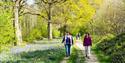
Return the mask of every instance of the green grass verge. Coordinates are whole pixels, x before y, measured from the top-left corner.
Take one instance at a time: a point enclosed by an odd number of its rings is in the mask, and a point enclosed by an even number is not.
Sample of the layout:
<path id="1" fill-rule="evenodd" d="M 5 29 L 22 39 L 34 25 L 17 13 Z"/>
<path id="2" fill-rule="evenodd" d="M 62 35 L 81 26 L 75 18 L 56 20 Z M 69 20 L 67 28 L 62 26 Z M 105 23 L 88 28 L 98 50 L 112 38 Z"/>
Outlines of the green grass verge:
<path id="1" fill-rule="evenodd" d="M 68 63 L 84 63 L 85 59 L 84 55 L 83 54 L 82 50 L 79 49 L 75 47 L 74 48 L 73 46 L 71 55 L 68 61 Z"/>
<path id="2" fill-rule="evenodd" d="M 62 48 L 58 48 L 60 49 L 55 49 L 40 51 L 41 50 L 30 52 L 24 52 L 20 54 L 16 55 L 13 55 L 15 56 L 8 58 L 10 59 L 6 61 L 2 61 L 2 63 L 58 63 L 62 60 L 65 55 L 64 49 Z"/>
<path id="3" fill-rule="evenodd" d="M 94 51 L 95 55 L 96 53 L 96 56 L 98 59 L 100 63 L 110 63 L 111 61 L 109 56 L 104 55 L 104 53 L 99 50 L 95 48 L 92 49 L 92 51 Z"/>
<path id="4" fill-rule="evenodd" d="M 110 61 L 111 61 L 109 56 L 104 55 L 104 53 L 102 51 L 98 50 L 97 45 L 100 41 L 101 43 L 101 41 L 103 38 L 103 37 L 95 35 L 92 36 L 93 41 L 92 50 L 96 56 L 100 63 L 110 63 Z"/>
<path id="5" fill-rule="evenodd" d="M 76 47 L 75 49 L 73 46 L 71 55 L 68 61 L 68 63 L 76 63 L 76 60 L 78 56 L 77 57 L 77 52 Z"/>

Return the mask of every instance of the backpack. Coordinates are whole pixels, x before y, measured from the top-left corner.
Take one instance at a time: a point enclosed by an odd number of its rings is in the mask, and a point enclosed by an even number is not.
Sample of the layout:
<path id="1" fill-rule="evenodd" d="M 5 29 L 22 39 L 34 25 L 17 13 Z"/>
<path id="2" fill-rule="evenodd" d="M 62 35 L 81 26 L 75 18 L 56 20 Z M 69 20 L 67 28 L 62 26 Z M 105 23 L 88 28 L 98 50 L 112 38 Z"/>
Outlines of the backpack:
<path id="1" fill-rule="evenodd" d="M 66 40 L 65 38 L 66 44 L 70 44 L 70 37 L 66 36 Z"/>

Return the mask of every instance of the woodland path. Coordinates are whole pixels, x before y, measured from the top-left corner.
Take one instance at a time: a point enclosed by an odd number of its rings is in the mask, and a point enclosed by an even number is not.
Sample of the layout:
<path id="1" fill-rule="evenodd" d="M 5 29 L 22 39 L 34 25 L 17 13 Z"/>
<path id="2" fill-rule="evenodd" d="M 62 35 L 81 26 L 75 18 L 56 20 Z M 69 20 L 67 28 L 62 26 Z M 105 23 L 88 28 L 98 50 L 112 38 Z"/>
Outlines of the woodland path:
<path id="1" fill-rule="evenodd" d="M 84 52 L 85 49 L 84 48 L 81 41 L 80 40 L 76 40 L 75 46 L 79 48 L 82 52 L 82 55 L 81 53 L 77 55 L 79 56 L 77 57 L 85 57 Z M 91 53 L 90 59 L 86 58 L 85 59 L 85 63 L 99 63 L 99 62 L 96 56 L 93 52 L 92 50 Z M 69 59 L 69 57 L 64 57 L 64 59 L 59 63 L 67 63 L 67 62 Z M 79 61 L 80 60 L 76 61 L 79 62 Z"/>

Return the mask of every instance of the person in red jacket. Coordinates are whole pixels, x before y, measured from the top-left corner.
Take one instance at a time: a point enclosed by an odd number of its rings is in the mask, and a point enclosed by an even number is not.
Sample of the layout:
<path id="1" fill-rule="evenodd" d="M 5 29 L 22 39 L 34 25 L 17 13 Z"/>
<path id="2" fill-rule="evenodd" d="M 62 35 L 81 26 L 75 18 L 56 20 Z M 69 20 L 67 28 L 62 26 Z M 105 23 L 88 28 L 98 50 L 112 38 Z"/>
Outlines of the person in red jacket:
<path id="1" fill-rule="evenodd" d="M 85 48 L 85 54 L 87 58 L 90 58 L 90 54 L 92 43 L 91 37 L 89 33 L 86 33 L 84 37 L 83 44 L 83 45 Z"/>

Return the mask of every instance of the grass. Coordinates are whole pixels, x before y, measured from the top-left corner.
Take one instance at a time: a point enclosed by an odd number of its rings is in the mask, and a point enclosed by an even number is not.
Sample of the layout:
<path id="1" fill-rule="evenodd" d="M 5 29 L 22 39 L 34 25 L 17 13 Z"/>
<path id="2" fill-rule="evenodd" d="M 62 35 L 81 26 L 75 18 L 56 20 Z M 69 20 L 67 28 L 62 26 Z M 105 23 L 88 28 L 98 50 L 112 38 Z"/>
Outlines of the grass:
<path id="1" fill-rule="evenodd" d="M 77 52 L 76 47 L 75 49 L 73 46 L 71 55 L 68 61 L 68 63 L 76 63 L 76 60 L 78 56 L 77 57 Z"/>
<path id="2" fill-rule="evenodd" d="M 68 61 L 68 63 L 84 63 L 85 59 L 85 58 L 83 54 L 82 50 L 81 50 L 76 47 L 74 47 L 73 46 L 71 55 Z"/>
<path id="3" fill-rule="evenodd" d="M 110 63 L 110 61 L 111 61 L 109 56 L 104 55 L 104 53 L 102 51 L 98 50 L 99 49 L 95 46 L 100 42 L 102 41 L 99 41 L 103 38 L 99 36 L 93 36 L 93 41 L 92 50 L 95 54 L 100 63 Z"/>
<path id="4" fill-rule="evenodd" d="M 59 63 L 65 56 L 65 49 L 63 48 L 56 48 L 56 49 L 42 50 L 31 51 L 19 53 L 20 54 L 12 54 L 14 55 L 10 54 L 11 55 L 8 54 L 9 57 L 5 58 L 4 60 L 0 61 L 0 63 Z M 83 52 L 75 47 L 73 47 L 72 50 L 71 56 L 68 61 L 68 63 L 84 63 L 84 59 L 85 60 L 82 54 L 81 53 Z M 49 44 L 47 40 L 43 41 L 42 40 L 43 43 L 48 44 Z M 56 41 L 58 40 L 51 41 L 53 42 L 51 43 L 56 44 L 55 41 Z M 61 41 L 61 39 L 57 39 L 59 40 L 58 41 Z M 46 41 L 47 43 L 44 42 Z M 41 43 L 41 41 L 39 42 Z"/>
<path id="5" fill-rule="evenodd" d="M 97 49 L 93 49 L 95 48 L 91 49 L 93 50 L 96 55 L 96 56 L 98 59 L 100 63 L 110 63 L 111 61 L 109 56 L 104 55 L 104 53 Z"/>
<path id="6" fill-rule="evenodd" d="M 54 49 L 46 50 L 42 51 L 40 50 L 29 52 L 24 52 L 20 54 L 15 55 L 12 57 L 10 57 L 10 59 L 6 61 L 2 61 L 2 63 L 58 63 L 62 60 L 65 55 L 64 50 L 63 48 L 57 48 L 59 49 Z"/>
<path id="7" fill-rule="evenodd" d="M 50 44 L 57 43 L 61 43 L 62 41 L 62 39 L 60 38 L 58 39 L 54 39 L 50 40 L 46 39 L 41 40 L 37 41 L 39 40 L 34 40 L 33 43 L 42 44 Z"/>

